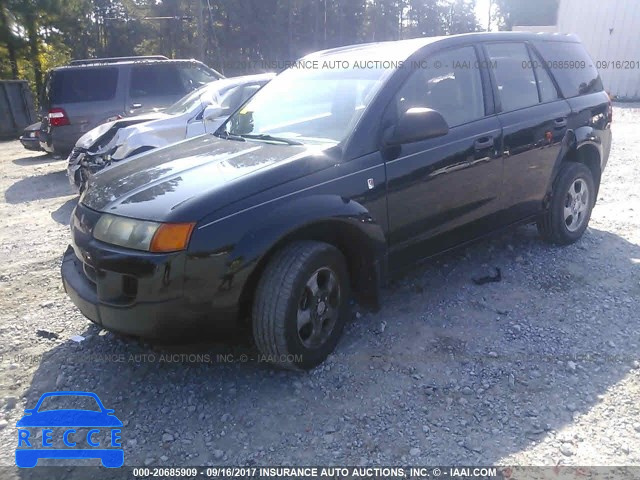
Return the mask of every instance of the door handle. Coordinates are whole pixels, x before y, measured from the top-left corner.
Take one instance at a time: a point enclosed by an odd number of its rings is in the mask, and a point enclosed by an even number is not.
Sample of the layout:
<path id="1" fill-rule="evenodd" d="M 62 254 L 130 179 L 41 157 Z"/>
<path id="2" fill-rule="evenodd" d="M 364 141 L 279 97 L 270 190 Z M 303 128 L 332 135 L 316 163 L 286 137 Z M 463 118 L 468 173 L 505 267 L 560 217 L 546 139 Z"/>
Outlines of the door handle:
<path id="1" fill-rule="evenodd" d="M 474 142 L 474 147 L 476 151 L 483 150 L 490 148 L 494 146 L 494 138 L 492 137 L 482 137 Z"/>
<path id="2" fill-rule="evenodd" d="M 554 122 L 555 128 L 563 128 L 567 126 L 567 118 L 563 117 L 561 118 L 556 118 Z"/>
<path id="3" fill-rule="evenodd" d="M 131 109 L 133 110 L 142 108 L 142 104 L 140 103 L 134 103 L 131 105 Z"/>

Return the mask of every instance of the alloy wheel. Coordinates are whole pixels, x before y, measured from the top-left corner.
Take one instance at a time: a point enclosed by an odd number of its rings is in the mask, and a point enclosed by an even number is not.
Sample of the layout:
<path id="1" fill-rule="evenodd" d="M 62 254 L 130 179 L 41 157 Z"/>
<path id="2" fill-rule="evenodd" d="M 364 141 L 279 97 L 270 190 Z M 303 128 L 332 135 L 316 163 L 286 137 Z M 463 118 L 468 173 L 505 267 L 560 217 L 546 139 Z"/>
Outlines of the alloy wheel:
<path id="1" fill-rule="evenodd" d="M 586 181 L 581 178 L 577 178 L 570 186 L 566 196 L 564 208 L 564 220 L 567 230 L 574 232 L 581 228 L 588 216 L 590 200 L 589 190 Z"/>
<path id="2" fill-rule="evenodd" d="M 317 348 L 323 345 L 331 335 L 339 316 L 341 297 L 340 285 L 336 272 L 324 266 L 313 273 L 306 283 L 298 305 L 297 318 L 297 329 L 299 339 L 306 348 Z"/>

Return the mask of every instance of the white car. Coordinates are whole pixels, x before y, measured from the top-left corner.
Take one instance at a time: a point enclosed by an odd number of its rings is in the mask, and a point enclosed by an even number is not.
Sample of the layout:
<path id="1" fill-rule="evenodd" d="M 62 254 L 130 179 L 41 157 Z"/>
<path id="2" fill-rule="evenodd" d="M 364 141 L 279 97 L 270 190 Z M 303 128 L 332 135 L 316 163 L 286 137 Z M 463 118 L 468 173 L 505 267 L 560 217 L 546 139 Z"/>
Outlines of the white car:
<path id="1" fill-rule="evenodd" d="M 79 139 L 69 157 L 67 172 L 70 183 L 83 191 L 89 176 L 111 164 L 160 147 L 203 134 L 215 132 L 234 111 L 274 77 L 273 73 L 262 74 L 236 77 L 214 81 L 192 92 L 165 110 L 132 117 L 126 117 L 105 123 L 88 132 Z"/>

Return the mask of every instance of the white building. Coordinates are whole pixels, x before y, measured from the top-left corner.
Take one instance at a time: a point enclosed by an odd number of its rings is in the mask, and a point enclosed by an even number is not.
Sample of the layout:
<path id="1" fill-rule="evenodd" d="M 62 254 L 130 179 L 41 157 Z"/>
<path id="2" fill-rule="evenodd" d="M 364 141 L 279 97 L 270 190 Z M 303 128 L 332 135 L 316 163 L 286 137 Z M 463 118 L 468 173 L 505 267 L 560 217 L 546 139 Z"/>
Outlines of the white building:
<path id="1" fill-rule="evenodd" d="M 640 0 L 560 0 L 557 25 L 540 27 L 515 27 L 514 30 L 538 31 L 549 31 L 577 34 L 587 48 L 600 72 L 606 90 L 615 98 L 640 100 Z"/>

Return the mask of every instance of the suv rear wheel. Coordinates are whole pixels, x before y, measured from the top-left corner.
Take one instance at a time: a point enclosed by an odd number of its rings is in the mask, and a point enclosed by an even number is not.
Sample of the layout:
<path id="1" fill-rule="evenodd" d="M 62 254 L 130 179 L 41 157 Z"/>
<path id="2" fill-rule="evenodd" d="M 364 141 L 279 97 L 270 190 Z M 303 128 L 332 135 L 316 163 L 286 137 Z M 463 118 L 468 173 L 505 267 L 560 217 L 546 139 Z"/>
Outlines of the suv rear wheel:
<path id="1" fill-rule="evenodd" d="M 583 163 L 567 162 L 562 166 L 555 183 L 552 196 L 551 204 L 547 212 L 539 219 L 537 226 L 541 235 L 546 241 L 560 245 L 565 245 L 573 243 L 579 239 L 587 228 L 595 201 L 596 189 L 591 171 Z"/>
<path id="2" fill-rule="evenodd" d="M 334 247 L 325 243 L 309 241 L 299 241 L 286 246 L 273 257 L 267 266 L 258 284 L 252 312 L 253 334 L 258 349 L 271 362 L 285 368 L 294 369 L 310 369 L 323 362 L 334 349 L 342 333 L 346 320 L 350 295 L 349 277 L 344 256 Z"/>

